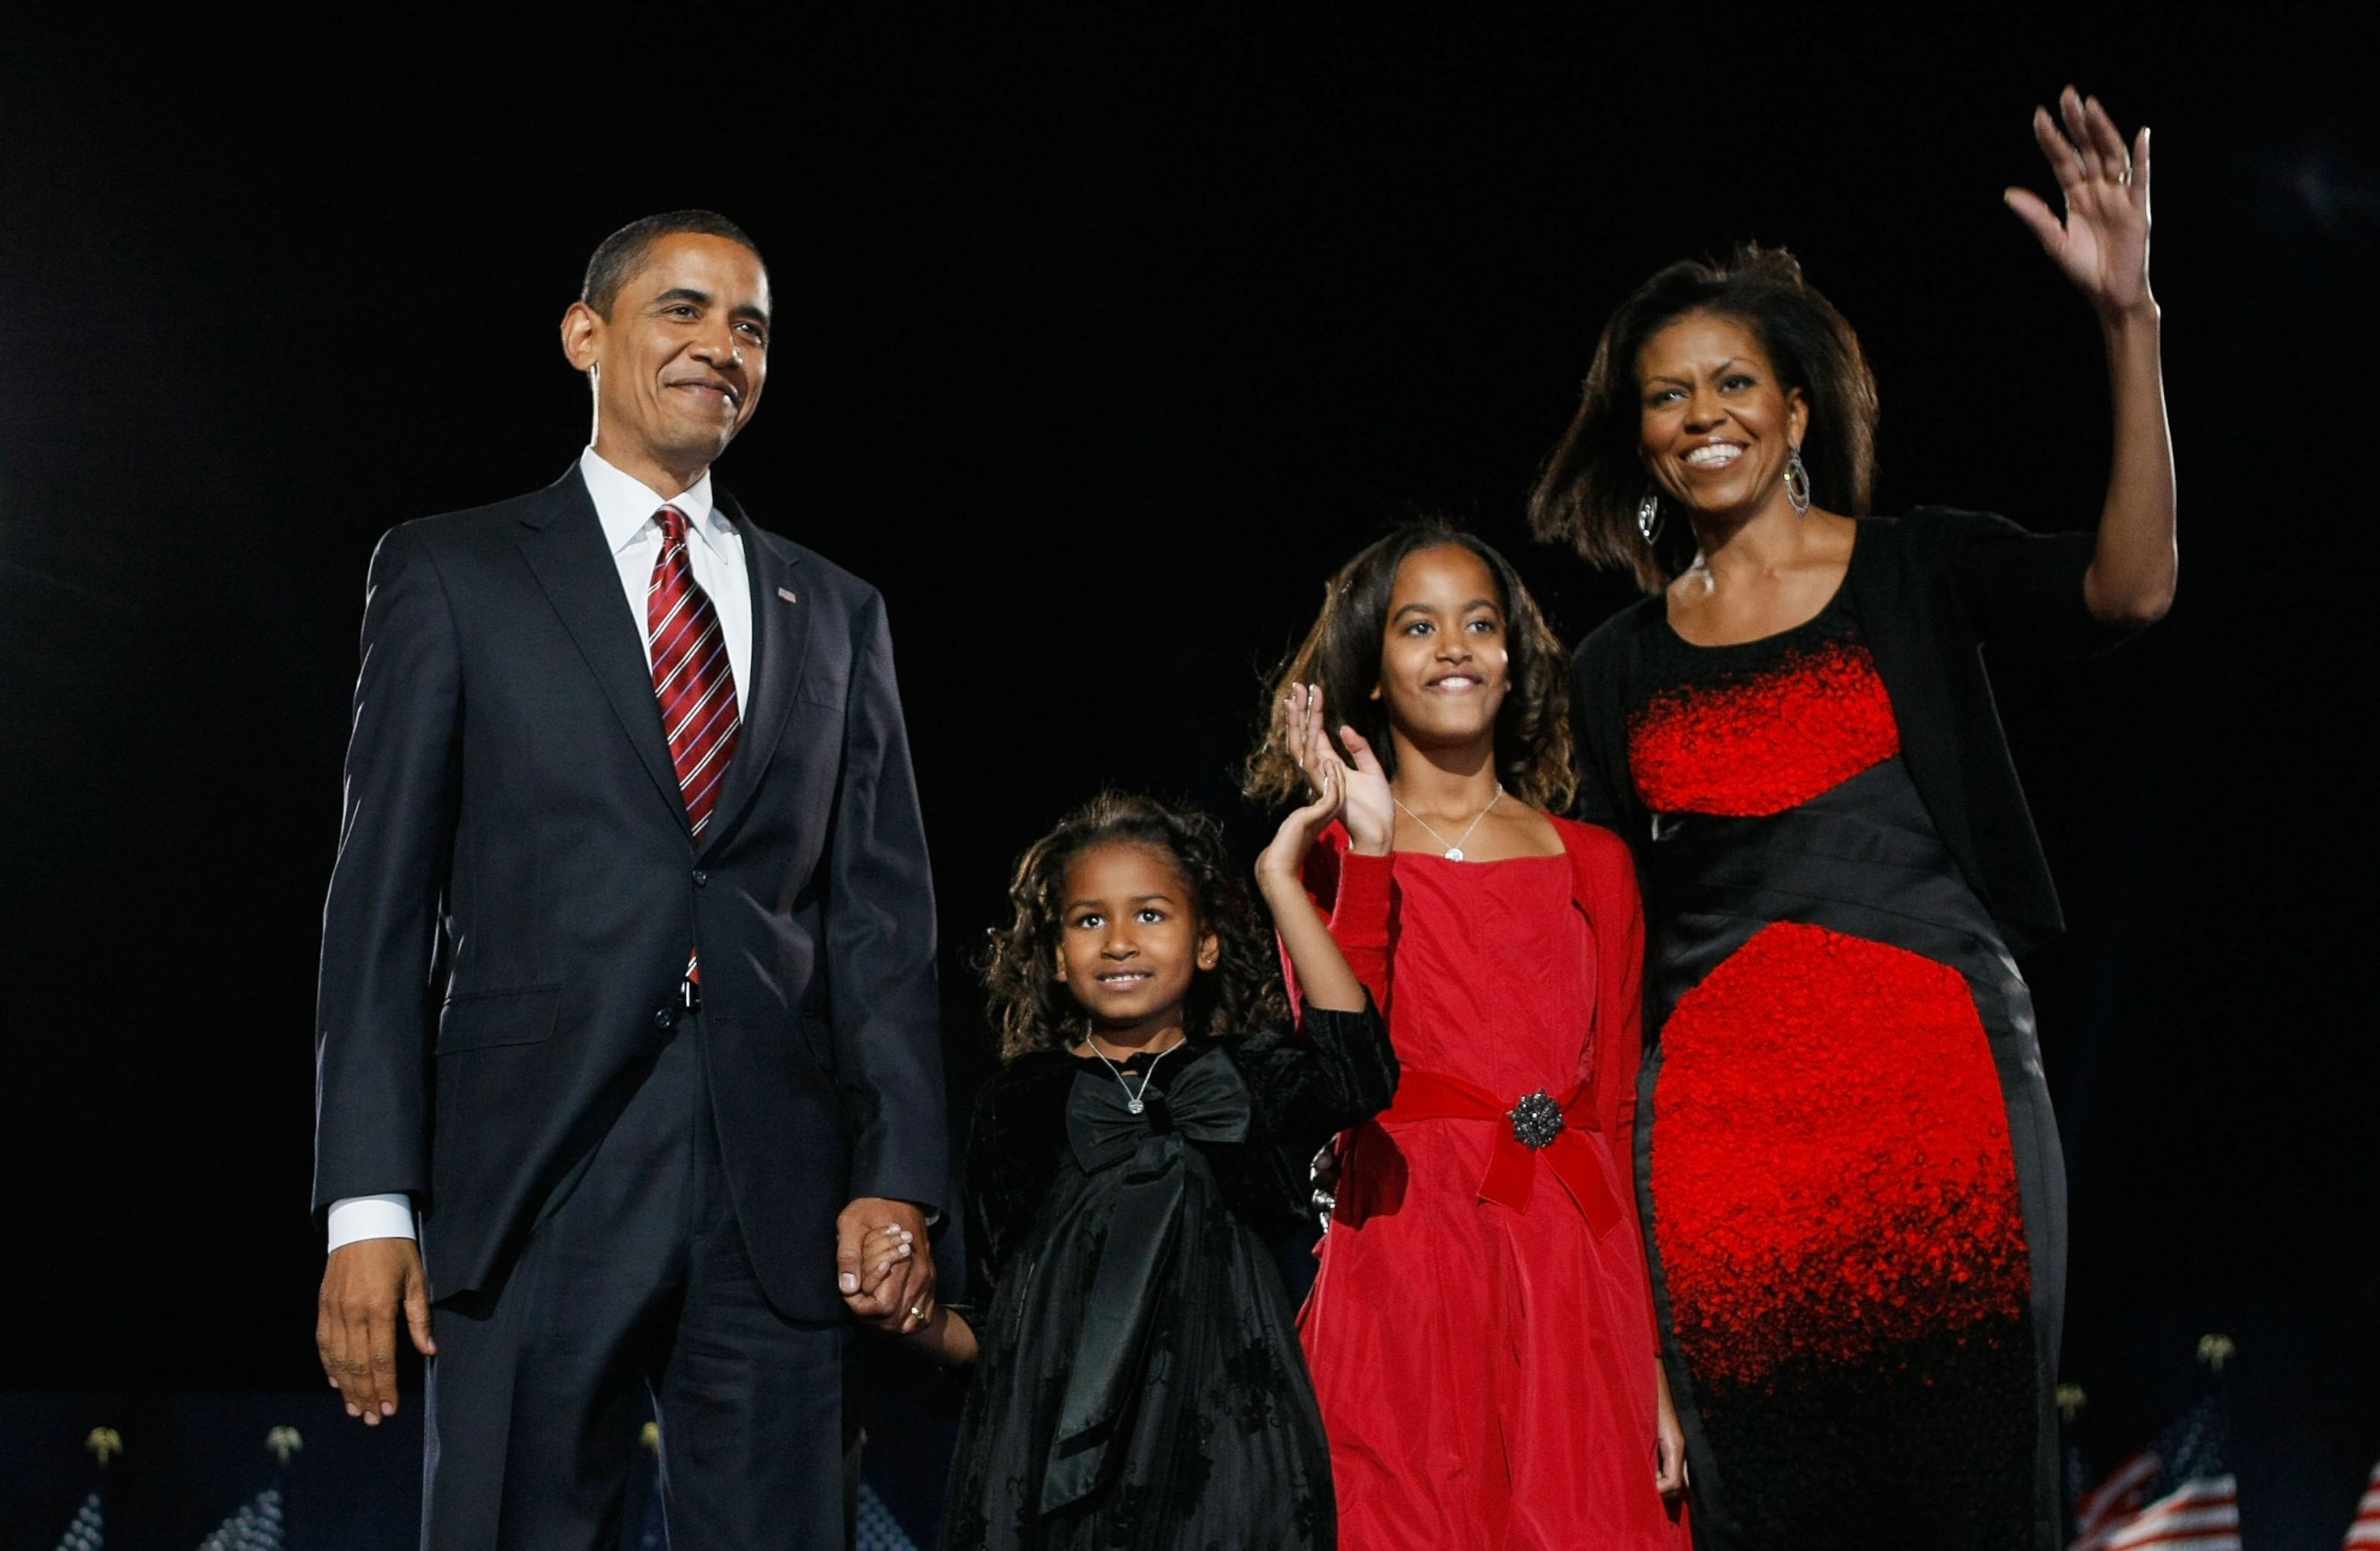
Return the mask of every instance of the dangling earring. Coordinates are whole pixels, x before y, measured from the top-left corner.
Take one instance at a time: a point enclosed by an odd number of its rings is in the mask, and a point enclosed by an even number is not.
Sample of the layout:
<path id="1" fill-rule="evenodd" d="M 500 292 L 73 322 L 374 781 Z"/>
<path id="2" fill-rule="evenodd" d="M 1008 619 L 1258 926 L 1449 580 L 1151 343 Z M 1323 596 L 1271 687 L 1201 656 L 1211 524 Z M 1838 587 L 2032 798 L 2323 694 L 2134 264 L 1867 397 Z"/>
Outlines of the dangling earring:
<path id="1" fill-rule="evenodd" d="M 1811 505 L 1811 484 L 1799 444 L 1791 447 L 1789 464 L 1783 477 L 1790 503 L 1797 516 L 1806 516 Z"/>
<path id="2" fill-rule="evenodd" d="M 1641 537 L 1647 545 L 1655 544 L 1661 527 L 1663 515 L 1661 511 L 1658 492 L 1648 490 L 1636 507 L 1636 522 Z"/>

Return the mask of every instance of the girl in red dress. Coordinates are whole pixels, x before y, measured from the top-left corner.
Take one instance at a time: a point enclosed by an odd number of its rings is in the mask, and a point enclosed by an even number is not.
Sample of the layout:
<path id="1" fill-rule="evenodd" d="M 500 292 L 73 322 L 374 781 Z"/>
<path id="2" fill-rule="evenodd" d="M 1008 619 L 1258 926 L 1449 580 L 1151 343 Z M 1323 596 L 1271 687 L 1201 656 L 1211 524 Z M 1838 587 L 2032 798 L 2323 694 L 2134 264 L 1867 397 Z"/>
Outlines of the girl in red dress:
<path id="1" fill-rule="evenodd" d="M 1573 793 L 1561 651 L 1511 565 L 1475 537 L 1416 525 L 1372 544 L 1332 578 L 1321 615 L 1282 674 L 1273 733 L 1250 763 L 1250 794 L 1275 802 L 1336 787 L 1346 792 L 1342 823 L 1316 852 L 1308 880 L 1340 945 L 1387 1018 L 1402 1074 L 1394 1106 L 1346 1139 L 1330 1227 L 1300 1328 L 1330 1442 L 1342 1547 L 1451 1551 L 1676 1546 L 1685 1538 L 1669 1502 L 1682 1486 L 1682 1442 L 1660 1373 L 1629 1159 L 1640 1048 L 1641 914 L 1627 847 L 1609 831 L 1550 817 Z"/>

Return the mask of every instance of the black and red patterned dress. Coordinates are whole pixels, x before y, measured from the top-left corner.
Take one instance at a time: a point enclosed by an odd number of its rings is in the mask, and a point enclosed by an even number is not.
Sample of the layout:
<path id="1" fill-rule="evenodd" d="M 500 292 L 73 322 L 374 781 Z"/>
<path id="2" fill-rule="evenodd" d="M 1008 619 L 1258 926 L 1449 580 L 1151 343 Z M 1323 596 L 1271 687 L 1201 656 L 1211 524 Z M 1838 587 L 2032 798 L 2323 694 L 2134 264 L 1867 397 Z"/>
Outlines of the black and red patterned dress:
<path id="1" fill-rule="evenodd" d="M 1701 1547 L 2035 1547 L 2055 1526 L 2055 1430 L 2045 1433 L 2063 1284 L 2063 1173 L 2026 989 L 2000 931 L 1949 852 L 1901 757 L 1901 732 L 1846 586 L 1817 617 L 1784 634 L 1740 645 L 1696 647 L 1661 623 L 1643 623 L 1612 704 L 1624 715 L 1626 775 L 1650 824 L 1639 845 L 1650 941 L 1645 995 L 1652 1042 L 1642 1073 L 1637 1173 L 1669 1369 L 1688 1438 Z"/>

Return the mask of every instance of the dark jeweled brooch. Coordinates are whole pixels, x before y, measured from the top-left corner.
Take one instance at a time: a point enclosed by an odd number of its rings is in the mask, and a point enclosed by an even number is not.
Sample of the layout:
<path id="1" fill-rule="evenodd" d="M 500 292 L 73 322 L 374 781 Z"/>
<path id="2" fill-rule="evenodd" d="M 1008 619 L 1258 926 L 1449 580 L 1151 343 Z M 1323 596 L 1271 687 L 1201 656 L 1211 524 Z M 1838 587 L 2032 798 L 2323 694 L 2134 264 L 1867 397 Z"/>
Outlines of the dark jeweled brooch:
<path id="1" fill-rule="evenodd" d="M 1562 1110 L 1545 1090 L 1541 1089 L 1520 1099 L 1507 1114 L 1515 1138 L 1531 1150 L 1539 1150 L 1550 1145 L 1562 1132 L 1564 1121 Z"/>

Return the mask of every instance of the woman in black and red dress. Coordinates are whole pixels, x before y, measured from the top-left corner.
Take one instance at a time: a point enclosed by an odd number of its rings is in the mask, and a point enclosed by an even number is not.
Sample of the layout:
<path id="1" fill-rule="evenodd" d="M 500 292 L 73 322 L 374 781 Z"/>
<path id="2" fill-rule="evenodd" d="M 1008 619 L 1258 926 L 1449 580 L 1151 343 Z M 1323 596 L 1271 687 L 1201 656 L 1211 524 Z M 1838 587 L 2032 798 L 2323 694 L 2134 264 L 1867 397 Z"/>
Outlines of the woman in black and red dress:
<path id="1" fill-rule="evenodd" d="M 2147 253 L 2147 131 L 2129 149 L 2103 108 L 2069 90 L 2034 126 L 2065 193 L 2064 220 L 2022 189 L 2007 198 L 2100 317 L 2114 392 L 2114 467 L 2097 533 L 2035 537 L 1999 517 L 1935 509 L 1861 520 L 1871 486 L 1875 387 L 1853 333 L 1783 252 L 1743 249 L 1728 268 L 1685 262 L 1659 273 L 1617 311 L 1603 334 L 1581 408 L 1532 498 L 1536 527 L 1600 563 L 1630 565 L 1652 596 L 1603 625 L 1577 651 L 1585 817 L 1615 827 L 1635 845 L 1648 907 L 1647 1023 L 1636 1171 L 1671 1385 L 1684 1428 L 1700 1546 L 2049 1547 L 2059 1541 L 2054 1385 L 2065 1266 L 2063 1171 L 2027 993 L 2013 959 L 2058 929 L 2058 905 L 1990 701 L 1978 647 L 2087 650 L 2162 615 L 2175 588 L 2174 496 Z"/>

